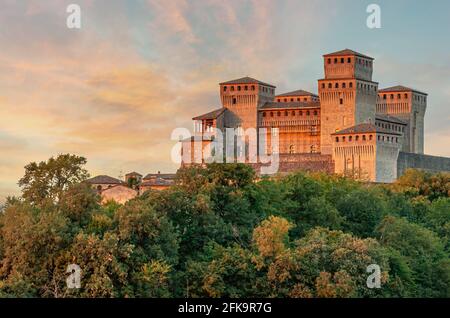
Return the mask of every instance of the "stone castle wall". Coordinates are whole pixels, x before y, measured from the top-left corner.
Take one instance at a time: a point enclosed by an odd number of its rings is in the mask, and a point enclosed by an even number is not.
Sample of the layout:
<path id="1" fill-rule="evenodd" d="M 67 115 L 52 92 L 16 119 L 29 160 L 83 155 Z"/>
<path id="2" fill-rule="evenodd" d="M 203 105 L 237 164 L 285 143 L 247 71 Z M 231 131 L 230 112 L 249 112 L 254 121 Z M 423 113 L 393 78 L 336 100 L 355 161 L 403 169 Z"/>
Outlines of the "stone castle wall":
<path id="1" fill-rule="evenodd" d="M 317 172 L 322 172 L 331 174 L 334 173 L 334 163 L 331 155 L 314 154 L 302 153 L 297 154 L 279 154 L 279 166 L 278 173 L 287 173 L 296 171 L 300 170 L 304 171 Z M 270 164 L 264 164 L 258 163 L 256 164 L 249 164 L 254 168 L 257 173 L 259 173 L 261 166 L 267 166 Z"/>
<path id="2" fill-rule="evenodd" d="M 419 154 L 412 153 L 400 152 L 398 157 L 397 164 L 397 176 L 400 177 L 404 173 L 406 169 L 410 168 L 419 169 L 432 172 L 438 172 L 445 171 L 450 172 L 450 158 Z"/>

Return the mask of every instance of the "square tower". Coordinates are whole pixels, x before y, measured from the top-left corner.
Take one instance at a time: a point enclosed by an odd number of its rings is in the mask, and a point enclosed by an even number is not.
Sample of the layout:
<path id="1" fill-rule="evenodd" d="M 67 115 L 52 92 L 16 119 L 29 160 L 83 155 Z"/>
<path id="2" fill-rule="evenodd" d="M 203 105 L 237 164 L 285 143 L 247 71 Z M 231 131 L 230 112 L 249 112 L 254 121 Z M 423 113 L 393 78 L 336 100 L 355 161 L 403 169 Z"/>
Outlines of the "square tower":
<path id="1" fill-rule="evenodd" d="M 223 107 L 228 110 L 225 122 L 225 127 L 236 128 L 240 127 L 244 130 L 250 128 L 257 129 L 258 109 L 267 102 L 271 102 L 274 100 L 275 92 L 275 86 L 260 81 L 250 77 L 244 77 L 242 78 L 221 83 L 220 84 L 220 96 Z"/>
<path id="2" fill-rule="evenodd" d="M 392 115 L 401 119 L 408 124 L 404 133 L 404 141 L 402 151 L 407 152 L 423 154 L 424 152 L 424 120 L 427 104 L 427 94 L 404 86 L 399 85 L 379 90 L 377 102 L 377 113 Z"/>
<path id="3" fill-rule="evenodd" d="M 348 49 L 324 55 L 324 66 L 325 78 L 318 81 L 318 85 L 321 107 L 321 154 L 332 154 L 332 134 L 340 130 L 363 123 L 375 123 L 376 101 L 378 87 L 378 83 L 372 81 L 373 63 L 373 58 Z"/>

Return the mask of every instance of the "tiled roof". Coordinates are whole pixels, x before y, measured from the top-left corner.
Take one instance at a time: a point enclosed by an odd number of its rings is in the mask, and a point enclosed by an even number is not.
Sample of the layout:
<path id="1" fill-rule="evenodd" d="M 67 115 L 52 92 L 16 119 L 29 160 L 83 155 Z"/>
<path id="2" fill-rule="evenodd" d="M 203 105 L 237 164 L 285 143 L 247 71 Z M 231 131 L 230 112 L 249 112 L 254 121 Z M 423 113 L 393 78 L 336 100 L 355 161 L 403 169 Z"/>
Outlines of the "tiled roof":
<path id="1" fill-rule="evenodd" d="M 332 134 L 335 135 L 347 134 L 360 133 L 371 133 L 369 132 L 377 133 L 383 133 L 397 135 L 402 135 L 399 133 L 397 133 L 390 130 L 375 126 L 374 124 L 368 123 L 362 123 L 336 132 Z"/>
<path id="2" fill-rule="evenodd" d="M 398 123 L 402 124 L 407 125 L 407 122 L 397 117 L 392 116 L 387 114 L 378 113 L 377 115 L 376 113 L 376 119 L 385 121 L 393 123 Z"/>
<path id="3" fill-rule="evenodd" d="M 285 93 L 278 95 L 276 95 L 276 97 L 293 96 L 317 96 L 318 98 L 318 95 L 312 93 L 304 90 L 299 89 L 301 90 L 297 90 Z"/>
<path id="4" fill-rule="evenodd" d="M 169 186 L 174 184 L 174 181 L 172 180 L 168 180 L 160 178 L 156 178 L 155 180 L 146 181 L 142 183 L 141 182 L 141 186 Z"/>
<path id="5" fill-rule="evenodd" d="M 266 83 L 263 82 L 247 76 L 248 77 L 244 77 L 237 79 L 228 81 L 220 83 L 220 85 L 227 84 L 258 84 L 268 86 L 275 88 L 276 86 Z"/>
<path id="6" fill-rule="evenodd" d="M 349 49 L 344 49 L 344 50 L 333 52 L 334 53 L 325 54 L 324 57 L 331 56 L 338 56 L 349 55 L 353 55 L 362 57 L 367 58 L 373 60 L 373 58 L 363 54 L 357 52 Z"/>
<path id="7" fill-rule="evenodd" d="M 378 90 L 379 93 L 388 92 L 411 92 L 409 91 L 415 92 L 426 95 L 428 95 L 428 94 L 411 88 L 400 85 L 395 85 L 397 86 L 394 86 Z"/>
<path id="8" fill-rule="evenodd" d="M 98 176 L 97 176 L 87 180 L 85 181 L 91 184 L 121 184 L 124 182 L 120 180 L 106 175 L 100 175 Z"/>
<path id="9" fill-rule="evenodd" d="M 199 116 L 193 118 L 193 120 L 200 120 L 211 119 L 215 119 L 223 113 L 226 109 L 227 108 L 220 108 L 215 110 Z"/>
<path id="10" fill-rule="evenodd" d="M 137 191 L 131 188 L 124 184 L 117 184 L 115 185 L 114 185 L 105 189 L 101 190 L 100 193 L 103 194 L 104 192 L 108 192 L 110 190 L 114 189 L 118 187 L 123 187 L 131 191 L 137 192 Z"/>
<path id="11" fill-rule="evenodd" d="M 134 172 L 127 173 L 126 176 L 141 176 L 142 178 L 142 175 L 138 173 L 133 171 Z"/>
<path id="12" fill-rule="evenodd" d="M 167 173 L 168 174 L 160 173 L 156 173 L 154 174 L 148 174 L 143 178 L 144 180 L 151 179 L 158 179 L 156 178 L 165 179 L 175 179 L 176 175 L 177 174 L 173 174 Z"/>
<path id="13" fill-rule="evenodd" d="M 260 109 L 260 110 L 273 109 L 281 109 L 290 108 L 288 109 L 297 108 L 295 109 L 302 108 L 320 108 L 320 103 L 318 102 L 266 102 Z"/>

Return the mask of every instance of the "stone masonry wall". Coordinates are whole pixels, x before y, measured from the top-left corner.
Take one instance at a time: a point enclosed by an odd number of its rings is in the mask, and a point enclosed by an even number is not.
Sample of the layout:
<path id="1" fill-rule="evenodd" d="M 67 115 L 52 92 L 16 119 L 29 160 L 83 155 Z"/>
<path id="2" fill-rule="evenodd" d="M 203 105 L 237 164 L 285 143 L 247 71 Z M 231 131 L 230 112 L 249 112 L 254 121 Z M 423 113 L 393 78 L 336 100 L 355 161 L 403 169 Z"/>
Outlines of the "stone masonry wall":
<path id="1" fill-rule="evenodd" d="M 401 176 L 405 171 L 406 169 L 411 168 L 419 169 L 434 172 L 446 171 L 450 172 L 450 158 L 419 154 L 400 152 L 397 163 L 397 177 Z"/>

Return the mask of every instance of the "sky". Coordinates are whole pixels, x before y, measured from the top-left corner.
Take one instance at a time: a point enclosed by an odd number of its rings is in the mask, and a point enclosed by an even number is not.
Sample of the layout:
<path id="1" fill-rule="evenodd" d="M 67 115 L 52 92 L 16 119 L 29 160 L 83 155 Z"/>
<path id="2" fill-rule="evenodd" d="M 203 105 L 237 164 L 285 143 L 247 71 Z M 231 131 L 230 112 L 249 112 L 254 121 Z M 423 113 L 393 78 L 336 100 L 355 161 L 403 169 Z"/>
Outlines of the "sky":
<path id="1" fill-rule="evenodd" d="M 218 83 L 245 76 L 250 76 L 277 86 L 276 94 L 301 88 L 317 93 L 317 80 L 323 77 L 323 54 L 347 48 L 375 57 L 373 78 L 381 88 L 401 84 L 429 93 L 425 123 L 425 153 L 450 157 L 450 0 L 415 1 L 411 0 L 368 1 L 360 0 L 142 0 L 0 0 L 0 202 L 8 195 L 20 194 L 17 182 L 24 173 L 23 167 L 30 162 L 44 160 L 62 153 L 76 154 L 88 158 L 87 168 L 92 175 L 105 174 L 116 177 L 135 170 L 143 174 L 153 172 L 175 172 L 178 166 L 171 161 L 171 150 L 175 143 L 170 137 L 172 130 L 178 127 L 192 128 L 192 117 L 220 107 Z M 73 2 L 81 7 L 81 29 L 68 29 L 66 7 Z M 381 29 L 368 29 L 366 7 L 373 2 L 381 7 Z"/>

